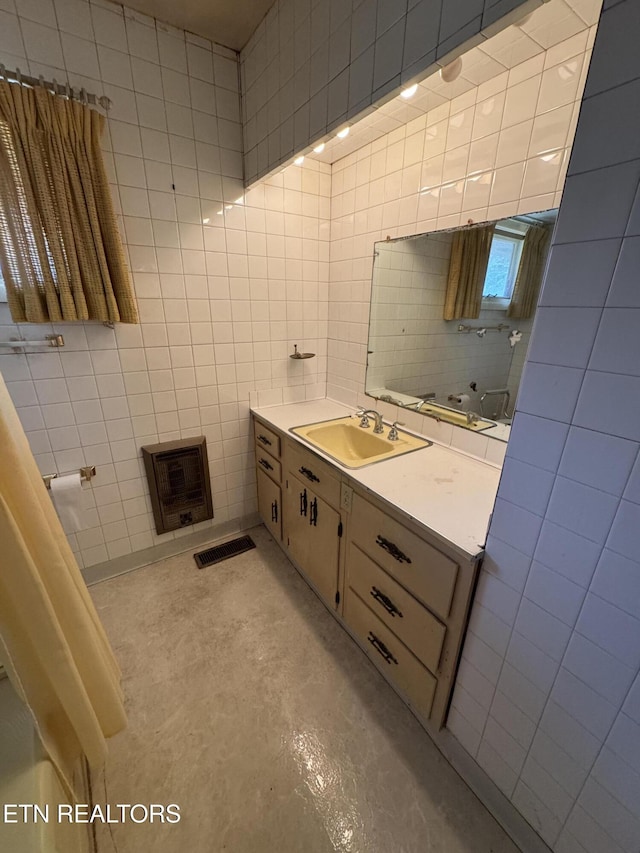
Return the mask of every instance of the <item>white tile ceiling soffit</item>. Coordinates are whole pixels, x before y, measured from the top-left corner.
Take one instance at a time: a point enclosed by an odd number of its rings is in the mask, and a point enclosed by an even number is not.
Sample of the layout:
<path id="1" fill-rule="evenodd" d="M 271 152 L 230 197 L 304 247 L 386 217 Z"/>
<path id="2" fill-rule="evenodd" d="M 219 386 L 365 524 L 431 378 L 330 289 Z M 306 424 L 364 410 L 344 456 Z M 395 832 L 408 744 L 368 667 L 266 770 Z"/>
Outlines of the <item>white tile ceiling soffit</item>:
<path id="1" fill-rule="evenodd" d="M 603 0 L 550 0 L 535 11 L 523 23 L 510 26 L 464 54 L 461 75 L 454 81 L 446 84 L 437 72 L 419 83 L 416 93 L 408 100 L 396 96 L 371 112 L 351 127 L 349 135 L 344 139 L 333 138 L 324 140 L 325 146 L 322 153 L 309 152 L 307 156 L 331 164 L 373 141 L 465 93 L 597 24 Z"/>

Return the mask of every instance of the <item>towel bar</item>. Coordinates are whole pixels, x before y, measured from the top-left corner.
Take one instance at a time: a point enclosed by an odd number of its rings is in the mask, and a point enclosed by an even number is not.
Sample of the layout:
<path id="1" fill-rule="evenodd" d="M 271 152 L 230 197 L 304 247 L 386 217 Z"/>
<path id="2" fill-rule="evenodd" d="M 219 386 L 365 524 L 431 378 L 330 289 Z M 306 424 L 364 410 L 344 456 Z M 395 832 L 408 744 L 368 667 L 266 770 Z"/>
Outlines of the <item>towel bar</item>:
<path id="1" fill-rule="evenodd" d="M 42 346 L 57 348 L 64 347 L 64 337 L 60 334 L 46 335 L 44 339 L 32 340 L 25 340 L 21 339 L 17 340 L 4 341 L 0 342 L 0 347 L 5 347 L 15 349 L 27 347 Z"/>

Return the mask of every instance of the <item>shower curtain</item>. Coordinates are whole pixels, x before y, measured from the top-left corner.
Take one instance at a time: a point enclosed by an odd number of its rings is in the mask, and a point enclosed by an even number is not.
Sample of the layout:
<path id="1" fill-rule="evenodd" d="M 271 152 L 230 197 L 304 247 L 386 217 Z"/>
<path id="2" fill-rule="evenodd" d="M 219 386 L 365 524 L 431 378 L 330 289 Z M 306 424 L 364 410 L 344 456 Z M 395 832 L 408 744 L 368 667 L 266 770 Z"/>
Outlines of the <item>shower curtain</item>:
<path id="1" fill-rule="evenodd" d="M 86 757 L 92 767 L 101 767 L 106 757 L 106 738 L 120 731 L 126 723 L 118 666 L 32 454 L 25 434 L 4 382 L 0 377 L 0 656 L 16 689 L 30 709 L 40 738 L 70 795 L 74 796 L 73 781 L 82 758 Z"/>

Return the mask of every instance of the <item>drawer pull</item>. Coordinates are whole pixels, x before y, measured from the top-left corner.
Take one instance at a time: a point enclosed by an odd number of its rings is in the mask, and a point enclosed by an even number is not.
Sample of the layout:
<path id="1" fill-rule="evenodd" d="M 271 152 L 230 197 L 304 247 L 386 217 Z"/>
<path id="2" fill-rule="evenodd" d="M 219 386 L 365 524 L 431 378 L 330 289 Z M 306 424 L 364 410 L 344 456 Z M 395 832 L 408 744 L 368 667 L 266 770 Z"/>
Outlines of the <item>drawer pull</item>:
<path id="1" fill-rule="evenodd" d="M 261 457 L 259 460 L 259 463 L 264 469 L 273 471 L 274 470 L 272 465 L 265 459 Z"/>
<path id="2" fill-rule="evenodd" d="M 376 586 L 371 586 L 370 595 L 387 610 L 388 613 L 394 617 L 397 615 L 401 618 L 403 618 L 403 614 L 396 606 L 389 597 L 380 591 Z"/>
<path id="3" fill-rule="evenodd" d="M 307 507 L 308 505 L 306 489 L 304 489 L 300 494 L 300 515 L 307 517 Z"/>
<path id="4" fill-rule="evenodd" d="M 317 502 L 317 498 L 314 498 L 311 502 L 310 507 L 309 520 L 311 526 L 317 526 L 318 509 Z"/>
<path id="5" fill-rule="evenodd" d="M 278 519 L 278 505 L 277 501 L 273 501 L 271 506 L 272 512 L 271 521 L 277 523 Z"/>
<path id="6" fill-rule="evenodd" d="M 309 469 L 301 465 L 299 472 L 306 477 L 309 481 L 314 482 L 320 482 L 319 478 Z"/>
<path id="7" fill-rule="evenodd" d="M 272 443 L 267 437 L 262 434 L 261 434 L 257 436 L 257 440 L 261 442 L 264 445 L 272 446 Z"/>
<path id="8" fill-rule="evenodd" d="M 378 534 L 376 540 L 376 544 L 384 550 L 400 563 L 404 562 L 411 564 L 411 559 L 404 554 L 396 545 Z"/>
<path id="9" fill-rule="evenodd" d="M 385 660 L 388 663 L 394 663 L 398 666 L 398 662 L 391 652 L 386 646 L 371 630 L 367 639 L 378 652 Z"/>

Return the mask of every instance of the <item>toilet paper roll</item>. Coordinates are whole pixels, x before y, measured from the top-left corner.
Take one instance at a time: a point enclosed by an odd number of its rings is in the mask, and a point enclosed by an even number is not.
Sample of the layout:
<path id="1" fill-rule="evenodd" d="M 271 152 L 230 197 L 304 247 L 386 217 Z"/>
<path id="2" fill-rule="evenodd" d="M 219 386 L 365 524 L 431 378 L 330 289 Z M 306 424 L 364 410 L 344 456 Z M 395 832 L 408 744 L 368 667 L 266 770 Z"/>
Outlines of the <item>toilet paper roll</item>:
<path id="1" fill-rule="evenodd" d="M 65 532 L 70 533 L 85 529 L 86 523 L 83 505 L 83 499 L 80 472 L 72 474 L 53 478 L 50 483 L 52 500 Z"/>
<path id="2" fill-rule="evenodd" d="M 471 400 L 469 395 L 465 394 L 460 394 L 462 395 L 457 396 L 456 400 L 459 407 L 462 411 L 468 411 L 470 407 Z"/>

